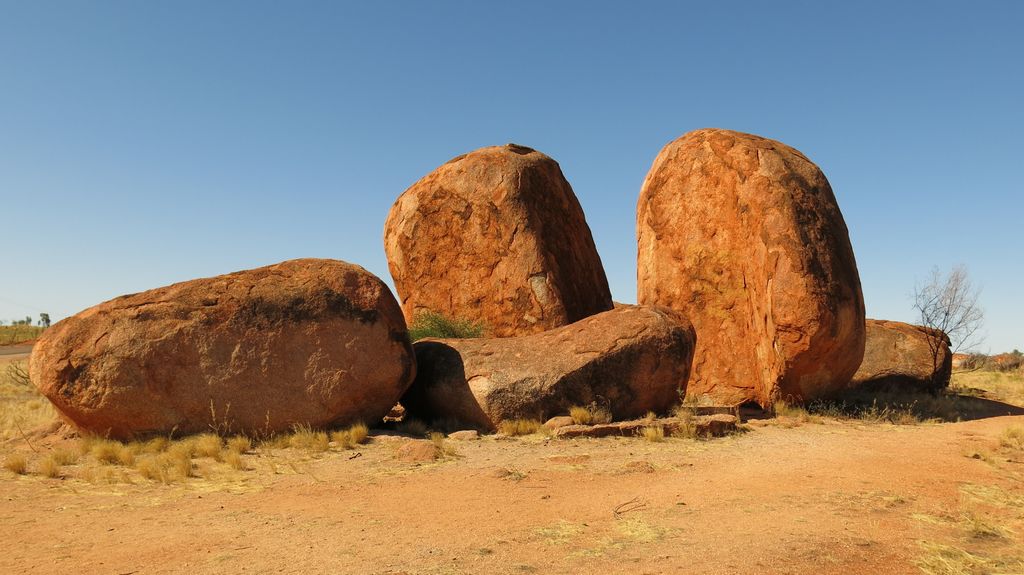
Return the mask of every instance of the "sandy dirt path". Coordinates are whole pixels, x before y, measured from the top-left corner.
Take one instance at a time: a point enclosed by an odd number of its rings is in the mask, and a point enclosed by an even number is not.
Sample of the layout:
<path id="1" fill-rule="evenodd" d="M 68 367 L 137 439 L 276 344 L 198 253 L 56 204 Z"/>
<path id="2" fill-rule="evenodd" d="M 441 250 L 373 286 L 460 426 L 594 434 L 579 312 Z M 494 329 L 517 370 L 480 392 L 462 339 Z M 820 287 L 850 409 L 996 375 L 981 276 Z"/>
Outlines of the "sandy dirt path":
<path id="1" fill-rule="evenodd" d="M 934 542 L 990 557 L 1019 557 L 1024 529 L 1024 465 L 1010 458 L 976 459 L 970 453 L 998 450 L 998 436 L 1007 426 L 1024 424 L 1019 415 L 963 423 L 908 426 L 835 422 L 787 428 L 766 424 L 740 436 L 707 442 L 673 439 L 660 444 L 622 438 L 541 441 L 524 439 L 453 442 L 460 456 L 428 465 L 399 462 L 394 456 L 398 438 L 378 438 L 356 452 L 334 452 L 321 459 L 303 459 L 283 451 L 256 459 L 255 469 L 232 483 L 195 480 L 186 485 L 135 484 L 95 485 L 81 481 L 5 476 L 0 483 L 0 522 L 5 552 L 0 555 L 1 573 L 365 573 L 374 574 L 553 573 L 824 573 L 919 573 L 916 563 Z M 981 514 L 1014 532 L 983 541 L 962 526 L 965 514 Z"/>

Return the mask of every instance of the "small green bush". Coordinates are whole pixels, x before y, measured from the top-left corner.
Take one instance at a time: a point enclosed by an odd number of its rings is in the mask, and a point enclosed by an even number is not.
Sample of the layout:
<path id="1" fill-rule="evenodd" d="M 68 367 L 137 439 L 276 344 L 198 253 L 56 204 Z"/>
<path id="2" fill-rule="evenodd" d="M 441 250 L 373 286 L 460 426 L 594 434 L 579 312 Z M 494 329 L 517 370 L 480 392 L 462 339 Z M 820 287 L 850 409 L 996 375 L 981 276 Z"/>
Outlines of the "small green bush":
<path id="1" fill-rule="evenodd" d="M 417 312 L 409 328 L 410 337 L 412 341 L 428 338 L 475 338 L 483 336 L 483 325 L 465 319 L 449 318 L 432 311 Z"/>

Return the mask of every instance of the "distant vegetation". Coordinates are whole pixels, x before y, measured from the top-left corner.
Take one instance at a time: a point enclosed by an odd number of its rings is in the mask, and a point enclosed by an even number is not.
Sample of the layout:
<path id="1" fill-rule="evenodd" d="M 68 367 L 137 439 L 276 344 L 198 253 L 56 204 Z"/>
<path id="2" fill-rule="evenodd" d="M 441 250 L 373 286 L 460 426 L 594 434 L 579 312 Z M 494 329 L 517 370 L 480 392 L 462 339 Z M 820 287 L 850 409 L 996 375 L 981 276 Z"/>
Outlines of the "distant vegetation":
<path id="1" fill-rule="evenodd" d="M 483 335 L 484 330 L 481 324 L 469 320 L 454 318 L 449 318 L 441 314 L 431 311 L 422 311 L 417 313 L 409 328 L 410 337 L 412 341 L 428 338 L 440 338 L 444 339 L 455 338 L 477 338 Z"/>
<path id="2" fill-rule="evenodd" d="M 15 344 L 31 340 L 36 338 L 42 333 L 45 328 L 41 326 L 37 326 L 20 323 L 11 325 L 0 326 L 0 345 L 8 345 Z"/>

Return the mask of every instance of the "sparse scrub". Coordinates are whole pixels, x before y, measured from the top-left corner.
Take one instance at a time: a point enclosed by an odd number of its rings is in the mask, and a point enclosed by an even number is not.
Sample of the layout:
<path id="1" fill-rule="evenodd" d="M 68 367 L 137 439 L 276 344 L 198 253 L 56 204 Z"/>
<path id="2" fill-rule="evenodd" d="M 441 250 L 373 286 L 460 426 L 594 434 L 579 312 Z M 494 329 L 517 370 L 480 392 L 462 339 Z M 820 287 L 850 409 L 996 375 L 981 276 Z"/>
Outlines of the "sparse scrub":
<path id="1" fill-rule="evenodd" d="M 27 459 L 23 454 L 13 453 L 7 455 L 4 461 L 4 468 L 13 473 L 20 475 L 26 474 L 28 469 L 28 463 Z"/>
<path id="2" fill-rule="evenodd" d="M 444 434 L 439 432 L 431 432 L 428 437 L 435 446 L 442 457 L 454 457 L 458 456 L 457 450 L 447 442 Z"/>
<path id="3" fill-rule="evenodd" d="M 190 449 L 175 449 L 171 448 L 167 452 L 152 455 L 148 455 L 139 459 L 136 465 L 136 469 L 144 478 L 166 484 L 182 481 L 187 478 L 195 476 Z"/>
<path id="4" fill-rule="evenodd" d="M 477 338 L 483 335 L 484 330 L 482 325 L 468 320 L 456 318 L 449 318 L 439 313 L 431 311 L 419 311 L 415 316 L 409 328 L 410 340 L 415 341 L 427 338 L 451 339 L 456 338 Z"/>
<path id="5" fill-rule="evenodd" d="M 12 325 L 0 326 L 0 345 L 10 345 L 29 341 L 38 337 L 43 332 L 44 328 L 40 326 L 35 326 L 23 323 Z"/>
<path id="6" fill-rule="evenodd" d="M 509 436 L 521 436 L 535 434 L 542 428 L 541 422 L 535 419 L 515 419 L 513 420 L 505 420 L 500 423 L 498 427 L 499 433 Z"/>
<path id="7" fill-rule="evenodd" d="M 6 375 L 8 380 L 16 386 L 27 389 L 32 388 L 32 384 L 28 373 L 27 362 L 15 361 L 8 364 L 6 368 Z"/>
<path id="8" fill-rule="evenodd" d="M 1007 529 L 993 522 L 990 518 L 974 513 L 966 513 L 962 519 L 962 524 L 965 531 L 974 539 L 1003 539 L 1009 537 L 1010 533 Z"/>
<path id="9" fill-rule="evenodd" d="M 956 547 L 933 542 L 922 541 L 919 544 L 924 554 L 914 562 L 925 575 L 975 575 L 1017 572 L 1024 564 L 1020 559 L 1012 559 L 994 558 L 972 553 Z"/>

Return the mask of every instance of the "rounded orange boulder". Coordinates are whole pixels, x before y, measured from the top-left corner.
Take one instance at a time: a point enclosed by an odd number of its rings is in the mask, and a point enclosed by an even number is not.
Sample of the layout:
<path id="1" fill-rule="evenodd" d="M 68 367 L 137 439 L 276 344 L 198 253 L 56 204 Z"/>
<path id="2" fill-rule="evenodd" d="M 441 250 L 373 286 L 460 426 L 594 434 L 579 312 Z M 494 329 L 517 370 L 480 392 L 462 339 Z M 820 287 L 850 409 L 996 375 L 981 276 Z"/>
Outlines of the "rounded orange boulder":
<path id="1" fill-rule="evenodd" d="M 113 299 L 64 320 L 46 330 L 33 350 L 30 362 L 31 379 L 65 419 L 85 432 L 122 439 L 151 434 L 185 434 L 212 430 L 224 433 L 268 434 L 288 430 L 296 425 L 322 426 L 379 421 L 399 399 L 415 376 L 415 361 L 401 310 L 385 283 L 359 266 L 332 260 L 302 259 L 210 278 L 199 279 Z"/>
<path id="2" fill-rule="evenodd" d="M 389 265 L 407 322 L 423 311 L 482 324 L 488 336 L 501 337 L 525 335 L 559 327 L 613 308 L 608 282 L 580 204 L 555 160 L 530 148 L 511 144 L 484 148 L 450 160 L 407 189 L 394 204 L 386 220 L 384 240 Z"/>
<path id="3" fill-rule="evenodd" d="M 638 303 L 668 306 L 690 319 L 698 335 L 693 370 L 687 391 L 689 397 L 705 396 L 719 403 L 757 402 L 766 407 L 778 400 L 802 401 L 832 394 L 844 388 L 861 363 L 865 342 L 864 304 L 856 265 L 846 226 L 829 183 L 820 169 L 797 150 L 773 140 L 728 130 L 706 129 L 691 132 L 665 146 L 645 179 L 638 203 Z"/>

